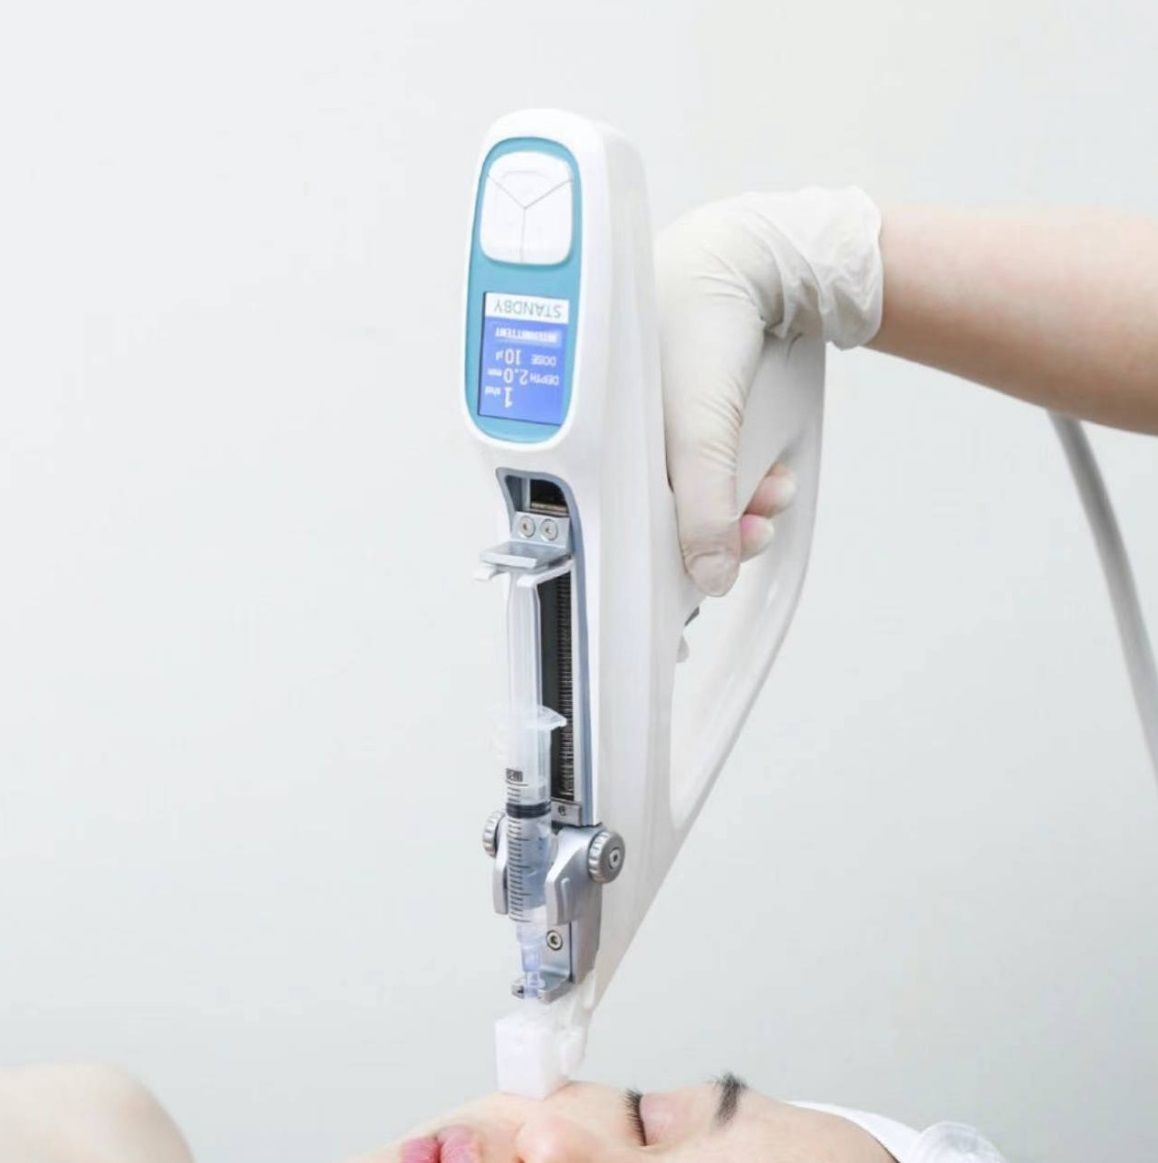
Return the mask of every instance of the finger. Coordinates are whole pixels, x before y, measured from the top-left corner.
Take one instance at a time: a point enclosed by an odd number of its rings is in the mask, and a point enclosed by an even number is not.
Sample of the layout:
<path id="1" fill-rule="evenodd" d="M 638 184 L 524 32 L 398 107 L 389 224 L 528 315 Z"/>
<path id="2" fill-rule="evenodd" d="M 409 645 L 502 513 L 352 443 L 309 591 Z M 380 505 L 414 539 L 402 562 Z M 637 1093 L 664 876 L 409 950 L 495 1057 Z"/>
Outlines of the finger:
<path id="1" fill-rule="evenodd" d="M 785 465 L 777 464 L 762 479 L 749 501 L 745 511 L 740 519 L 741 561 L 747 561 L 763 552 L 772 544 L 775 533 L 773 518 L 789 507 L 794 499 L 797 489 L 795 474 Z"/>
<path id="2" fill-rule="evenodd" d="M 740 519 L 740 560 L 747 561 L 763 552 L 773 543 L 775 532 L 774 522 L 769 518 L 745 512 Z"/>
<path id="3" fill-rule="evenodd" d="M 778 463 L 763 477 L 745 507 L 746 513 L 766 518 L 774 517 L 789 507 L 795 497 L 797 490 L 796 476 L 788 466 Z"/>

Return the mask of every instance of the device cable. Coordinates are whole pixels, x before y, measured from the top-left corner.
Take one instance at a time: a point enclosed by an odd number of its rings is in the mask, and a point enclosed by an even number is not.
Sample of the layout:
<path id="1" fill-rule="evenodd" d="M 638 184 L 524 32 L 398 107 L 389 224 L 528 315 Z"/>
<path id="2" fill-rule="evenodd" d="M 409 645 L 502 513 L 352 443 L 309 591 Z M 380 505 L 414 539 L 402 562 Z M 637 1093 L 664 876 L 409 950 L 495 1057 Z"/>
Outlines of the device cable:
<path id="1" fill-rule="evenodd" d="M 1156 780 L 1158 776 L 1158 678 L 1151 642 L 1140 604 L 1134 576 L 1113 506 L 1088 438 L 1080 421 L 1051 411 L 1050 418 L 1062 446 L 1094 538 L 1114 612 L 1126 665 L 1145 740 Z"/>

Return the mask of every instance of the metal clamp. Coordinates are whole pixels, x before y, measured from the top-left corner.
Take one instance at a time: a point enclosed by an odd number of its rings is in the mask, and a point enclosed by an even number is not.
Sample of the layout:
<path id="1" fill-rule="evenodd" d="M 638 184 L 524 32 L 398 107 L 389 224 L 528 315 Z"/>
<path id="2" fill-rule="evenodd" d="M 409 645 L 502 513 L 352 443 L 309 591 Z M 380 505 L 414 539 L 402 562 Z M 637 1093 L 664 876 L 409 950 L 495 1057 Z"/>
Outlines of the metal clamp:
<path id="1" fill-rule="evenodd" d="M 546 926 L 542 965 L 544 980 L 551 983 L 539 996 L 545 1002 L 562 995 L 592 969 L 599 943 L 602 906 L 602 886 L 616 880 L 626 859 L 626 845 L 620 834 L 606 828 L 565 826 L 555 829 L 553 857 L 545 882 Z M 492 892 L 495 911 L 505 915 L 508 911 L 505 813 L 498 809 L 488 817 L 482 832 L 483 848 L 495 861 L 492 877 Z M 523 987 L 517 981 L 516 992 Z"/>
<path id="2" fill-rule="evenodd" d="M 562 563 L 571 553 L 570 520 L 564 517 L 518 512 L 512 516 L 511 539 L 483 551 L 475 576 L 480 580 L 490 580 L 502 572 L 537 572 Z"/>

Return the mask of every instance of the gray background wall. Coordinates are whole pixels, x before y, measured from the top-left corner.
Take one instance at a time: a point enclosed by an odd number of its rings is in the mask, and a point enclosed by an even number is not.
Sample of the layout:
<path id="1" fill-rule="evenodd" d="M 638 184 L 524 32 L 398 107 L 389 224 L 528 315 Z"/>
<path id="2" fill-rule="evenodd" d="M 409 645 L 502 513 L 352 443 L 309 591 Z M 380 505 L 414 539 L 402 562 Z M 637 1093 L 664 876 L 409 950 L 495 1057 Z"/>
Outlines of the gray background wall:
<path id="1" fill-rule="evenodd" d="M 469 578 L 476 549 L 491 533 L 490 500 L 458 415 L 459 301 L 466 207 L 478 140 L 493 115 L 528 104 L 558 104 L 613 121 L 635 137 L 647 163 L 657 223 L 704 199 L 740 190 L 857 181 L 883 200 L 1093 202 L 1158 212 L 1158 28 L 1146 3 L 776 4 L 270 3 L 214 0 L 187 7 L 117 1 L 24 6 L 0 41 L 0 107 L 4 123 L 0 375 L 0 1051 L 6 1063 L 77 1055 L 121 1061 L 153 1085 L 189 1132 L 200 1159 L 318 1163 L 387 1139 L 412 1121 L 491 1086 L 489 1021 L 501 1010 L 512 963 L 508 929 L 489 914 L 477 830 L 499 786 L 491 745 L 499 605 Z M 1057 1163 L 1158 1154 L 1158 810 L 1092 549 L 1046 420 L 1028 407 L 878 355 L 833 357 L 822 504 L 810 584 L 783 655 L 716 793 L 604 1004 L 589 1057 L 589 1076 L 653 1089 L 733 1067 L 770 1092 L 866 1106 L 918 1123 L 953 1117 L 978 1122 L 1015 1160 Z M 1154 619 L 1158 619 L 1157 445 L 1142 437 L 1094 431 Z"/>

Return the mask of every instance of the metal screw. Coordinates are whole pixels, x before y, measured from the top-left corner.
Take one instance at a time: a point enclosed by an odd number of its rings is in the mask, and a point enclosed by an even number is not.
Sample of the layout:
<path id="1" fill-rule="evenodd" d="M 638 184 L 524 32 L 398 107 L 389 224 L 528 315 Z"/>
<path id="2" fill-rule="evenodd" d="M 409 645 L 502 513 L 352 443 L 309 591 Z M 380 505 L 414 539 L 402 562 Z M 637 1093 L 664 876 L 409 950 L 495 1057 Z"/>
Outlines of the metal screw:
<path id="1" fill-rule="evenodd" d="M 539 529 L 540 533 L 544 540 L 553 541 L 557 539 L 559 532 L 559 528 L 557 523 L 554 519 L 546 518 L 541 523 Z"/>
<path id="2" fill-rule="evenodd" d="M 562 949 L 564 943 L 562 935 L 556 930 L 549 930 L 546 935 L 546 943 L 549 949 L 556 952 Z"/>
<path id="3" fill-rule="evenodd" d="M 519 518 L 517 524 L 517 530 L 520 536 L 524 538 L 530 538 L 534 536 L 536 526 L 534 521 L 531 517 L 524 515 Z"/>

